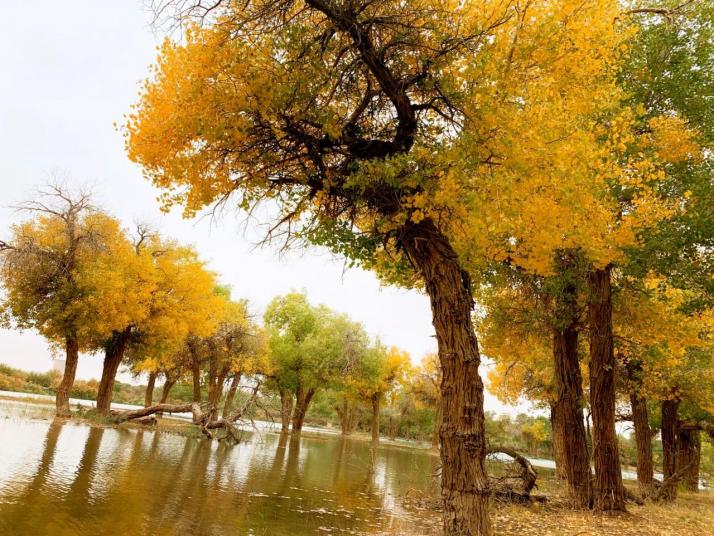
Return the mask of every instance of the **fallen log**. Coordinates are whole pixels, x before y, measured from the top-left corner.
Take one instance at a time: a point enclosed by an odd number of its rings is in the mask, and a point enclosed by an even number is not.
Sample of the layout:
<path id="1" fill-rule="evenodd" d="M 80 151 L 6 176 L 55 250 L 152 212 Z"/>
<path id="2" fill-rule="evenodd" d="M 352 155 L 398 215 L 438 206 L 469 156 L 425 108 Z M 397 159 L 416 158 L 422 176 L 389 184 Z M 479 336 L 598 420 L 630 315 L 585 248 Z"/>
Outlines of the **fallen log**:
<path id="1" fill-rule="evenodd" d="M 192 423 L 200 427 L 202 433 L 208 438 L 222 440 L 228 439 L 236 442 L 240 442 L 240 430 L 235 425 L 247 412 L 257 397 L 261 382 L 257 382 L 252 389 L 251 395 L 242 406 L 225 418 L 220 418 L 216 420 L 210 420 L 210 416 L 216 413 L 215 408 L 207 404 L 200 404 L 196 402 L 181 404 L 159 404 L 134 410 L 120 411 L 111 411 L 109 415 L 110 419 L 117 424 L 129 421 L 146 423 L 146 419 L 153 419 L 154 424 L 157 420 L 152 416 L 157 413 L 192 413 Z M 216 438 L 212 430 L 220 430 L 226 431 L 224 436 Z"/>
<path id="2" fill-rule="evenodd" d="M 179 404 L 168 404 L 164 403 L 133 410 L 120 411 L 112 410 L 108 416 L 114 423 L 121 423 L 130 420 L 140 419 L 158 413 L 194 413 L 194 421 L 196 416 L 194 412 L 194 406 L 198 407 L 198 411 L 202 413 L 202 411 L 199 404 L 195 403 Z"/>

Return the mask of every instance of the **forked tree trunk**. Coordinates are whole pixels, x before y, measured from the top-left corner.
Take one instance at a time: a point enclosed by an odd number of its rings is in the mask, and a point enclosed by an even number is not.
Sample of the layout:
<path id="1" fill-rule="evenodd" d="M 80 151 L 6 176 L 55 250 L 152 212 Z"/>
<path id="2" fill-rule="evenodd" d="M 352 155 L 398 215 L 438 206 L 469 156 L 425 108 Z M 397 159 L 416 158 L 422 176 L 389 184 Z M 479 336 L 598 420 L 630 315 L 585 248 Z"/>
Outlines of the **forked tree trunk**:
<path id="1" fill-rule="evenodd" d="M 371 440 L 373 445 L 377 445 L 379 443 L 380 421 L 380 406 L 381 394 L 376 394 L 371 396 L 372 417 L 371 422 Z"/>
<path id="2" fill-rule="evenodd" d="M 652 448 L 652 434 L 649 425 L 647 406 L 645 398 L 633 391 L 630 395 L 630 399 L 637 452 L 637 478 L 640 490 L 643 497 L 647 497 L 651 496 L 654 489 L 654 478 Z"/>
<path id="3" fill-rule="evenodd" d="M 680 428 L 678 436 L 676 461 L 677 471 L 683 471 L 683 476 L 682 480 L 683 488 L 687 491 L 698 492 L 699 486 L 699 473 L 701 453 L 700 431 Z"/>
<path id="4" fill-rule="evenodd" d="M 227 392 L 225 402 L 223 408 L 222 415 L 225 419 L 230 413 L 237 390 L 241 377 L 241 373 L 237 373 L 233 375 L 231 383 Z"/>
<path id="5" fill-rule="evenodd" d="M 440 429 L 442 474 L 441 485 L 444 510 L 444 533 L 451 535 L 474 536 L 489 536 L 493 533 L 489 513 L 489 482 L 485 467 L 486 447 L 483 402 L 483 385 L 479 372 L 480 356 L 472 319 L 473 301 L 470 277 L 460 266 L 457 255 L 446 238 L 435 226 L 431 220 L 427 219 L 417 224 L 409 223 L 402 228 L 399 241 L 424 282 L 430 300 L 440 362 L 443 372 L 441 387 L 443 421 Z"/>
<path id="6" fill-rule="evenodd" d="M 625 495 L 620 466 L 618 443 L 615 426 L 615 371 L 616 365 L 614 353 L 612 323 L 611 271 L 608 267 L 604 269 L 593 269 L 589 275 L 589 297 L 588 312 L 590 339 L 590 394 L 593 423 L 593 454 L 595 471 L 594 508 L 599 511 L 625 511 Z"/>
<path id="7" fill-rule="evenodd" d="M 113 392 L 113 387 L 118 370 L 124 355 L 129 336 L 129 329 L 122 332 L 115 332 L 106 347 L 101 380 L 98 387 L 96 406 L 97 413 L 103 415 L 108 413 L 110 409 Z"/>
<path id="8" fill-rule="evenodd" d="M 663 455 L 663 486 L 659 493 L 659 497 L 665 501 L 674 501 L 677 496 L 677 481 L 673 477 L 676 471 L 676 461 L 677 439 L 679 430 L 678 415 L 678 409 L 680 401 L 676 398 L 663 401 L 661 407 L 661 432 Z"/>
<path id="9" fill-rule="evenodd" d="M 78 340 L 74 337 L 68 337 L 66 340 L 66 360 L 62 379 L 56 390 L 56 416 L 67 416 L 71 415 L 69 404 L 70 392 L 75 379 L 78 360 L 79 345 Z"/>
<path id="10" fill-rule="evenodd" d="M 168 399 L 170 392 L 172 388 L 175 384 L 176 380 L 172 379 L 167 376 L 165 381 L 163 385 L 160 403 L 165 404 Z"/>
<path id="11" fill-rule="evenodd" d="M 563 420 L 556 415 L 557 411 L 557 403 L 550 404 L 550 419 L 552 434 L 552 455 L 556 465 L 555 474 L 556 478 L 560 480 L 567 480 L 565 444 L 565 432 L 562 428 Z"/>
<path id="12" fill-rule="evenodd" d="M 285 389 L 280 389 L 281 409 L 281 432 L 286 432 L 289 430 L 293 409 L 293 398 L 292 393 Z"/>
<path id="13" fill-rule="evenodd" d="M 208 395 L 208 400 L 210 408 L 209 412 L 210 420 L 215 420 L 218 414 L 218 405 L 223 394 L 223 390 L 227 373 L 227 371 L 222 371 L 216 376 L 209 378 Z"/>
<path id="14" fill-rule="evenodd" d="M 157 374 L 157 373 L 153 371 L 149 373 L 147 386 L 145 394 L 145 398 L 144 407 L 148 407 L 152 405 L 153 401 L 153 396 Z"/>
<path id="15" fill-rule="evenodd" d="M 302 429 L 304 422 L 305 416 L 309 408 L 309 405 L 315 393 L 315 389 L 310 388 L 305 392 L 301 387 L 297 389 L 296 400 L 292 424 L 292 430 L 299 433 Z"/>

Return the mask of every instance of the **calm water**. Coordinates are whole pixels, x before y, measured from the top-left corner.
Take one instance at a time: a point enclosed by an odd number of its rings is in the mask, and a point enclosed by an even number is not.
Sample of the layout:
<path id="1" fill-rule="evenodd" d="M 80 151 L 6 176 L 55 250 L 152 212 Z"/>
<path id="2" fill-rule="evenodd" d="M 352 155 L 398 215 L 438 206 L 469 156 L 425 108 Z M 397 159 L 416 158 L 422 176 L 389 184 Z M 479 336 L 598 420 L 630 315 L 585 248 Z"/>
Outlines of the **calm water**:
<path id="1" fill-rule="evenodd" d="M 251 434 L 239 445 L 231 447 L 198 439 L 134 429 L 105 429 L 37 419 L 32 410 L 0 402 L 0 535 L 93 535 L 277 535 L 402 533 L 406 526 L 412 534 L 428 534 L 439 519 L 405 509 L 401 499 L 407 492 L 433 490 L 434 457 L 422 451 L 380 446 L 373 462 L 368 443 L 331 437 L 294 438 L 272 434 Z"/>

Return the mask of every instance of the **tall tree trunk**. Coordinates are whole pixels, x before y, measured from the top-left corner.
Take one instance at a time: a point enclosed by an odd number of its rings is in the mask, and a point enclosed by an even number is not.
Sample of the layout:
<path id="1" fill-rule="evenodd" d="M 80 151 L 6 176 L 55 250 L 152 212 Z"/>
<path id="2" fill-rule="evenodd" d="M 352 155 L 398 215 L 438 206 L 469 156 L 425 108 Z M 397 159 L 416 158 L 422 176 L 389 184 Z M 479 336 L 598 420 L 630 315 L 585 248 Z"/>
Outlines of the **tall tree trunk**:
<path id="1" fill-rule="evenodd" d="M 652 453 L 652 434 L 649 425 L 647 406 L 645 398 L 633 390 L 630 394 L 630 399 L 637 451 L 637 478 L 641 494 L 645 497 L 651 496 L 654 486 L 653 458 Z"/>
<path id="2" fill-rule="evenodd" d="M 443 419 L 440 431 L 441 447 L 440 451 L 442 468 L 441 489 L 444 506 L 444 532 L 448 534 L 489 536 L 493 533 L 489 513 L 489 482 L 485 467 L 486 447 L 483 402 L 483 384 L 479 373 L 480 355 L 472 320 L 473 300 L 470 277 L 460 266 L 457 255 L 446 238 L 428 218 L 417 224 L 409 223 L 402 228 L 399 242 L 418 271 L 425 284 L 425 289 L 430 299 L 439 357 L 443 373 L 441 388 Z"/>
<path id="3" fill-rule="evenodd" d="M 611 285 L 611 268 L 595 269 L 589 273 L 589 295 L 588 314 L 590 338 L 590 394 L 593 423 L 593 454 L 595 470 L 594 509 L 601 511 L 625 511 L 625 496 L 620 466 L 618 443 L 615 426 L 615 370 L 616 366 L 613 343 Z"/>
<path id="4" fill-rule="evenodd" d="M 589 508 L 592 502 L 591 471 L 583 414 L 584 399 L 581 374 L 578 355 L 579 333 L 576 268 L 572 252 L 564 252 L 555 259 L 564 284 L 555 297 L 553 336 L 553 352 L 556 395 L 553 433 L 554 445 L 560 442 L 571 505 L 576 508 Z"/>
<path id="5" fill-rule="evenodd" d="M 67 416 L 71 415 L 69 404 L 70 392 L 75 379 L 78 361 L 79 345 L 76 337 L 67 337 L 66 342 L 66 357 L 64 370 L 62 379 L 56 390 L 56 416 Z"/>
<path id="6" fill-rule="evenodd" d="M 293 417 L 292 428 L 293 432 L 299 433 L 302 429 L 306 413 L 307 413 L 310 403 L 315 393 L 315 389 L 311 388 L 306 391 L 299 386 L 296 393 L 296 402 Z"/>
<path id="7" fill-rule="evenodd" d="M 553 426 L 553 449 L 556 456 L 556 473 L 558 465 L 562 465 L 562 473 L 568 483 L 568 492 L 572 506 L 576 508 L 589 508 L 592 503 L 592 492 L 590 468 L 590 460 L 583 416 L 584 397 L 583 392 L 583 382 L 578 355 L 578 342 L 580 335 L 578 303 L 577 268 L 575 253 L 571 251 L 561 251 L 554 257 L 559 275 L 563 282 L 554 299 L 553 346 L 553 366 L 555 381 L 556 398 L 551 410 Z"/>
<path id="8" fill-rule="evenodd" d="M 371 395 L 372 416 L 371 423 L 371 436 L 372 444 L 376 446 L 379 442 L 380 422 L 380 408 L 381 392 L 380 394 Z"/>
<path id="9" fill-rule="evenodd" d="M 147 386 L 145 396 L 144 406 L 147 407 L 151 406 L 153 402 L 153 396 L 157 374 L 155 371 L 151 371 L 149 374 Z"/>
<path id="10" fill-rule="evenodd" d="M 222 416 L 224 419 L 228 416 L 232 408 L 233 403 L 237 390 L 241 377 L 241 373 L 235 373 L 232 378 L 231 383 L 227 392 L 225 402 L 223 407 Z"/>
<path id="11" fill-rule="evenodd" d="M 113 392 L 113 387 L 118 369 L 123 359 L 130 332 L 128 329 L 121 332 L 115 332 L 111 338 L 105 349 L 105 354 L 101 379 L 98 388 L 96 404 L 96 409 L 98 414 L 107 414 L 110 409 Z"/>
<path id="12" fill-rule="evenodd" d="M 672 478 L 676 471 L 676 461 L 677 439 L 679 431 L 678 408 L 680 402 L 678 398 L 673 398 L 662 402 L 661 409 L 661 433 L 663 453 L 663 488 L 660 492 L 660 497 L 666 501 L 674 501 L 677 496 L 677 482 Z"/>
<path id="13" fill-rule="evenodd" d="M 281 432 L 286 432 L 289 430 L 291 417 L 293 412 L 293 398 L 292 393 L 285 389 L 280 389 L 281 409 Z"/>
<path id="14" fill-rule="evenodd" d="M 354 414 L 353 409 L 346 398 L 344 398 L 341 405 L 337 406 L 336 410 L 340 419 L 341 433 L 344 436 L 350 435 L 352 433 L 353 425 L 353 420 Z"/>
<path id="15" fill-rule="evenodd" d="M 563 331 L 555 329 L 554 334 L 554 348 L 556 387 L 558 395 L 554 417 L 553 440 L 555 449 L 560 445 L 565 476 L 567 481 L 570 500 L 572 507 L 586 509 L 590 507 L 592 499 L 590 460 L 588 451 L 582 407 L 583 403 L 582 381 L 577 354 L 578 338 L 577 331 L 568 329 Z"/>
<path id="16" fill-rule="evenodd" d="M 160 403 L 165 404 L 168 399 L 171 389 L 175 385 L 176 381 L 175 379 L 171 378 L 167 375 L 165 381 L 163 385 Z"/>
<path id="17" fill-rule="evenodd" d="M 388 431 L 388 436 L 392 441 L 396 438 L 398 430 L 397 422 L 393 415 L 390 414 L 389 418 Z M 421 423 L 418 429 L 418 436 L 421 441 L 423 437 Z"/>
<path id="18" fill-rule="evenodd" d="M 700 434 L 699 430 L 680 429 L 678 436 L 676 461 L 677 471 L 684 471 L 682 482 L 685 490 L 693 492 L 698 492 L 699 486 L 699 472 L 701 452 L 701 445 Z"/>
<path id="19" fill-rule="evenodd" d="M 550 404 L 550 418 L 552 434 L 552 455 L 556 465 L 555 472 L 556 478 L 560 480 L 567 480 L 568 473 L 566 467 L 567 466 L 565 449 L 566 433 L 563 429 L 563 420 L 556 415 L 557 409 L 557 403 Z"/>
<path id="20" fill-rule="evenodd" d="M 200 374 L 200 363 L 198 357 L 195 352 L 192 351 L 191 362 L 192 377 L 193 393 L 193 402 L 201 402 L 202 397 L 201 393 Z"/>

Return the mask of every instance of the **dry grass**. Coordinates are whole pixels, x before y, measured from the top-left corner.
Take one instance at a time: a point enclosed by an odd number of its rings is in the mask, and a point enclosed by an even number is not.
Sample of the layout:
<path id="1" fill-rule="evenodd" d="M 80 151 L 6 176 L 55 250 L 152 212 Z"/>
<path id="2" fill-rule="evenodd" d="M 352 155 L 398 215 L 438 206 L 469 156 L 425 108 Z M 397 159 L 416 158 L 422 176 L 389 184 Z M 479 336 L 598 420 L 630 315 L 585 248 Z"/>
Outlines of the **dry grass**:
<path id="1" fill-rule="evenodd" d="M 714 536 L 714 493 L 710 492 L 695 493 L 681 493 L 676 503 L 671 505 L 648 503 L 642 506 L 629 504 L 626 514 L 606 515 L 583 511 L 573 511 L 559 498 L 545 504 L 535 504 L 529 507 L 496 503 L 492 511 L 492 518 L 497 536 L 681 536 Z M 394 527 L 385 534 L 405 536 L 436 536 L 440 534 L 437 512 L 433 510 L 434 502 L 430 499 L 422 498 L 410 504 L 411 508 L 422 510 L 422 523 L 417 529 L 414 525 Z"/>
<path id="2" fill-rule="evenodd" d="M 613 515 L 602 515 L 589 512 L 576 512 L 569 509 L 561 503 L 525 508 L 514 506 L 503 506 L 496 509 L 494 517 L 498 535 L 518 535 L 537 534 L 541 536 L 611 536 L 706 536 L 714 536 L 714 495 L 710 493 L 688 494 L 683 493 L 675 505 L 647 504 L 641 506 L 629 505 L 627 514 Z"/>

